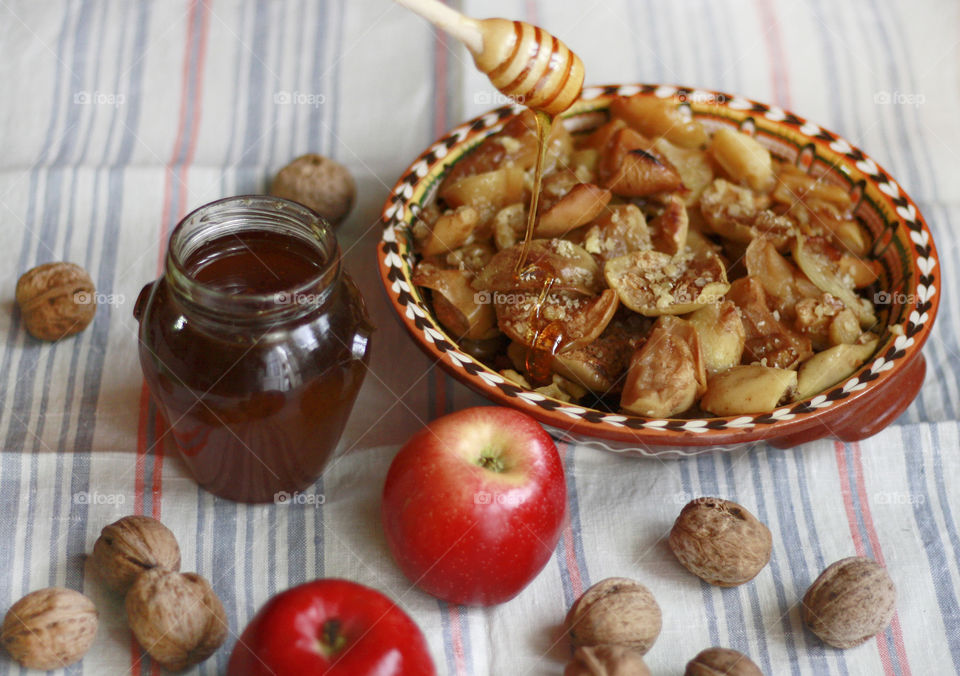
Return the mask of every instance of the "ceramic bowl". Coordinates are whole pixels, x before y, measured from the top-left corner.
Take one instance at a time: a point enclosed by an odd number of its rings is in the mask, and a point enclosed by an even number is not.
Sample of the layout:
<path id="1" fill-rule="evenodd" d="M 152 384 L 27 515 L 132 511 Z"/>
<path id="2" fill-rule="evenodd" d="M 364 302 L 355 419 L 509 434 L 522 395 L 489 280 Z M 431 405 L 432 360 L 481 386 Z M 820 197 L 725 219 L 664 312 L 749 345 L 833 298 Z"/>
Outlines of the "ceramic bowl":
<path id="1" fill-rule="evenodd" d="M 522 110 L 519 106 L 500 107 L 457 127 L 426 149 L 401 176 L 383 207 L 383 236 L 378 248 L 378 263 L 384 286 L 397 315 L 416 343 L 451 375 L 495 403 L 513 407 L 534 416 L 558 438 L 634 454 L 651 455 L 685 455 L 766 441 L 780 448 L 828 437 L 851 442 L 874 435 L 900 415 L 915 397 L 924 379 L 925 362 L 921 349 L 930 332 L 938 309 L 941 281 L 937 255 L 931 233 L 916 205 L 884 168 L 838 135 L 781 108 L 724 93 L 671 86 L 640 84 L 584 88 L 581 99 L 562 118 L 572 132 L 594 129 L 608 119 L 608 106 L 614 96 L 638 94 L 675 100 L 688 107 L 710 132 L 725 125 L 749 133 L 781 160 L 789 161 L 849 191 L 856 206 L 854 213 L 875 238 L 871 255 L 883 269 L 875 302 L 883 328 L 877 353 L 856 373 L 827 391 L 767 413 L 732 417 L 656 419 L 588 408 L 559 401 L 516 385 L 462 351 L 435 318 L 419 289 L 410 282 L 415 259 L 410 226 L 416 212 L 432 201 L 445 171 Z"/>

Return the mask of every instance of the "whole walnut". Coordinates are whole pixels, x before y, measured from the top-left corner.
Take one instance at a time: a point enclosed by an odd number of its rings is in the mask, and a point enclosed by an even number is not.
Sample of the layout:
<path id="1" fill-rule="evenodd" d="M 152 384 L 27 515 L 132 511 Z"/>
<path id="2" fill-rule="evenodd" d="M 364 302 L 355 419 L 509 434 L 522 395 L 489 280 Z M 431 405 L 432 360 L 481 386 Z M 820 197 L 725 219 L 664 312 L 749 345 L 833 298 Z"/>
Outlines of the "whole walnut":
<path id="1" fill-rule="evenodd" d="M 16 288 L 16 301 L 19 306 L 27 330 L 35 337 L 42 340 L 53 341 L 81 332 L 91 323 L 96 311 L 96 295 L 93 281 L 84 269 L 72 263 L 54 262 L 34 267 L 19 278 Z"/>
<path id="2" fill-rule="evenodd" d="M 310 208 L 325 218 L 333 225 L 337 225 L 347 216 L 353 205 L 356 193 L 355 182 L 348 169 L 331 159 L 315 154 L 307 154 L 297 158 L 278 172 L 271 186 L 270 193 L 275 196 L 295 201 Z"/>
<path id="3" fill-rule="evenodd" d="M 125 604 L 129 624 L 137 640 L 150 656 L 170 671 L 181 671 L 206 659 L 221 646 L 227 635 L 228 627 L 225 609 L 208 582 L 196 573 L 178 573 L 156 567 L 141 574 L 127 593 Z"/>
<path id="4" fill-rule="evenodd" d="M 32 669 L 49 670 L 67 666 L 81 659 L 93 643 L 98 628 L 98 613 L 92 601 L 82 593 L 66 588 L 52 587 L 31 592 L 15 603 L 6 614 L 0 633 L 0 641 L 11 656 L 22 665 Z"/>
<path id="5" fill-rule="evenodd" d="M 148 516 L 130 515 L 104 527 L 93 548 L 92 561 L 106 585 L 115 592 L 125 593 L 141 573 L 158 566 L 171 571 L 179 571 L 181 562 L 179 546 L 173 533 L 159 521 Z"/>
<path id="6" fill-rule="evenodd" d="M 570 663 L 565 667 L 564 676 L 650 676 L 651 672 L 644 662 L 642 654 L 637 651 L 622 646 L 610 645 L 601 645 L 577 648 Z"/>
<path id="7" fill-rule="evenodd" d="M 745 508 L 734 502 L 717 498 L 699 498 L 687 503 L 676 520 L 669 536 L 669 546 L 682 565 L 708 583 L 723 587 L 737 586 L 754 578 L 769 561 L 772 547 L 772 537 L 769 529 Z"/>
<path id="8" fill-rule="evenodd" d="M 642 655 L 649 651 L 659 634 L 662 626 L 662 616 L 660 608 L 652 594 L 643 584 L 627 578 L 608 578 L 593 585 L 573 604 L 564 622 L 574 647 L 605 645 L 618 645 L 638 651 Z"/>
<path id="9" fill-rule="evenodd" d="M 684 676 L 763 676 L 762 672 L 756 664 L 746 656 L 734 650 L 723 648 L 714 647 L 702 651 L 687 664 Z"/>
<path id="10" fill-rule="evenodd" d="M 895 612 L 896 598 L 896 588 L 886 569 L 872 560 L 861 557 L 850 557 L 836 562 L 827 567 L 814 582 L 803 597 L 801 614 L 804 622 L 823 642 L 837 648 L 849 648 L 857 646 L 884 630 L 890 623 Z"/>

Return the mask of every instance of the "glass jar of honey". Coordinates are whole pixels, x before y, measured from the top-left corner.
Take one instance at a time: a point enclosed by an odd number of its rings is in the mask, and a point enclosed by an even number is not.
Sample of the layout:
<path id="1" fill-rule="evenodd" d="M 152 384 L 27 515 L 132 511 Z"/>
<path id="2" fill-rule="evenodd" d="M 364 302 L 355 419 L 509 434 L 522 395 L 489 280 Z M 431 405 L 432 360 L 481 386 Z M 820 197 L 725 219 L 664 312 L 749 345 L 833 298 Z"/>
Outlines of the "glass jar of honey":
<path id="1" fill-rule="evenodd" d="M 339 248 L 331 227 L 318 215 L 297 203 L 268 196 L 239 196 L 212 202 L 187 215 L 172 232 L 162 277 L 143 288 L 133 313 L 139 321 L 139 355 L 146 383 L 189 470 L 201 486 L 220 497 L 247 502 L 282 500 L 284 495 L 304 489 L 317 479 L 334 452 L 363 380 L 369 358 L 371 326 L 362 297 L 352 280 L 341 268 Z"/>

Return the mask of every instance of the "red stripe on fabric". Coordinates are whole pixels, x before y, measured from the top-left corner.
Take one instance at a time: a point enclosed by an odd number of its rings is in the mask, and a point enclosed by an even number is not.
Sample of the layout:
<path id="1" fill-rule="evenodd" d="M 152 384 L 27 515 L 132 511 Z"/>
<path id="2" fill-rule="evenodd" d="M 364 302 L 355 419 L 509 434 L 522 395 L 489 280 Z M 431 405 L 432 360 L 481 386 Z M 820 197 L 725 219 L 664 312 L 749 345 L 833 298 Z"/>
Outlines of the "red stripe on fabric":
<path id="1" fill-rule="evenodd" d="M 447 84 L 449 65 L 449 57 L 445 34 L 439 30 L 435 30 L 433 87 L 434 95 L 434 113 L 433 136 L 437 138 L 443 135 L 447 130 L 448 125 L 447 92 Z M 448 413 L 446 397 L 449 385 L 446 374 L 437 365 L 433 365 L 433 372 L 435 399 L 432 414 L 434 418 L 440 417 Z"/>
<path id="2" fill-rule="evenodd" d="M 866 557 L 866 549 L 857 524 L 857 515 L 853 500 L 853 491 L 857 490 L 865 522 L 867 518 L 867 509 L 860 485 L 861 474 L 857 475 L 858 486 L 852 486 L 849 479 L 849 469 L 846 458 L 845 445 L 841 442 L 835 440 L 834 444 L 842 495 L 849 528 L 857 556 Z M 886 676 L 894 676 L 891 656 L 882 635 L 876 637 L 880 660 Z M 881 555 L 876 545 L 871 541 L 875 555 L 878 556 L 878 563 L 882 563 L 879 559 Z M 858 471 L 855 466 L 854 471 Z"/>
<path id="3" fill-rule="evenodd" d="M 536 0 L 527 0 L 525 8 L 525 12 L 526 20 L 530 23 L 534 24 L 538 22 L 537 13 L 537 4 Z"/>
<path id="4" fill-rule="evenodd" d="M 145 478 L 146 438 L 149 410 L 150 396 L 145 384 L 141 387 L 137 441 L 137 451 L 135 463 L 135 480 L 134 513 L 138 515 L 143 515 L 143 485 Z"/>
<path id="5" fill-rule="evenodd" d="M 193 46 L 198 14 L 200 9 L 200 39 L 196 57 L 196 85 L 193 116 L 191 122 L 191 136 L 184 162 L 182 182 L 186 184 L 187 166 L 193 157 L 201 112 L 203 70 L 209 24 L 209 6 L 201 0 L 191 0 L 182 71 L 181 99 L 177 132 L 170 161 L 166 167 L 160 243 L 157 268 L 159 273 L 162 269 L 166 241 L 168 237 L 175 163 L 181 147 L 186 127 L 190 78 L 190 69 L 193 53 Z M 142 387 L 135 480 L 135 512 L 142 515 L 145 489 L 145 464 L 148 450 L 152 451 L 154 458 L 154 467 L 151 504 L 153 517 L 160 519 L 161 514 L 162 492 L 163 447 L 162 436 L 158 434 L 153 449 L 146 449 L 146 436 L 149 419 L 149 395 L 145 382 Z M 137 676 L 141 674 L 141 652 L 135 641 L 132 641 L 131 652 L 132 656 L 131 675 Z M 181 216 L 184 212 L 185 200 L 181 200 L 179 212 Z M 161 669 L 154 663 L 152 673 L 159 674 Z"/>
<path id="6" fill-rule="evenodd" d="M 458 606 L 451 604 L 448 605 L 451 630 L 451 637 L 454 656 L 456 673 L 458 676 L 467 674 L 466 663 L 464 652 L 461 623 L 461 615 Z"/>
<path id="7" fill-rule="evenodd" d="M 448 65 L 448 54 L 445 35 L 439 29 L 435 29 L 434 60 L 434 122 L 433 137 L 439 137 L 446 132 L 447 124 L 447 93 L 446 89 Z"/>
<path id="8" fill-rule="evenodd" d="M 864 524 L 876 561 L 881 565 L 886 566 L 878 535 L 874 525 L 867 495 L 863 468 L 861 447 L 857 441 L 851 444 L 853 450 L 855 475 Z M 906 654 L 902 632 L 898 614 L 895 614 L 891 624 L 896 652 L 904 676 L 909 676 L 911 672 Z M 876 641 L 881 642 L 882 638 L 878 636 Z M 883 640 L 884 650 L 887 642 Z"/>
<path id="9" fill-rule="evenodd" d="M 767 50 L 770 56 L 770 72 L 774 103 L 788 109 L 792 107 L 791 103 L 789 77 L 786 62 L 786 55 L 783 46 L 783 35 L 772 0 L 755 0 L 763 24 L 762 28 Z"/>
<path id="10" fill-rule="evenodd" d="M 582 575 L 577 562 L 571 516 L 568 508 L 562 535 L 565 563 L 570 581 L 573 594 L 575 598 L 579 598 L 583 591 Z M 571 445 L 565 442 L 560 442 L 565 472 L 572 462 L 573 449 Z"/>

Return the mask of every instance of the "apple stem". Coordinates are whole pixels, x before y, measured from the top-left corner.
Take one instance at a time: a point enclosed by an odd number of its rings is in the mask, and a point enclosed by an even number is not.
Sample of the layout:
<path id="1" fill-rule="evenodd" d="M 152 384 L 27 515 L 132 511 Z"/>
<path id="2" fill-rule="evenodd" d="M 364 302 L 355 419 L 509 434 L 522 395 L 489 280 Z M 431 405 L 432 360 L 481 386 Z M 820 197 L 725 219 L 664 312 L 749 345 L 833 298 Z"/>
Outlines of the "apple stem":
<path id="1" fill-rule="evenodd" d="M 341 628 L 341 624 L 339 620 L 334 618 L 326 621 L 322 626 L 321 633 L 321 649 L 324 655 L 330 656 L 340 651 L 346 642 L 346 637 L 340 632 Z"/>
<path id="2" fill-rule="evenodd" d="M 499 458 L 488 455 L 482 455 L 478 461 L 478 464 L 485 469 L 495 472 L 502 472 L 504 468 L 504 464 Z"/>

